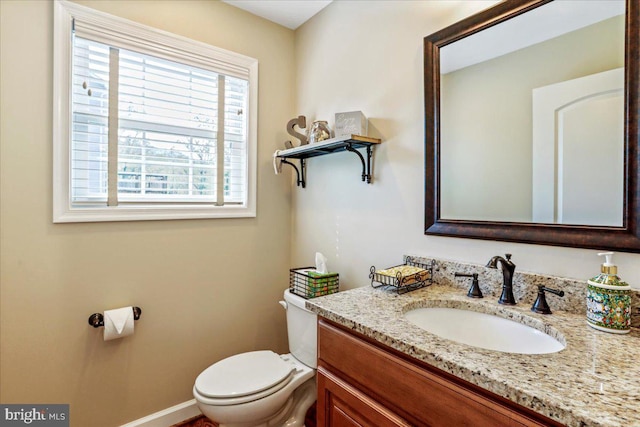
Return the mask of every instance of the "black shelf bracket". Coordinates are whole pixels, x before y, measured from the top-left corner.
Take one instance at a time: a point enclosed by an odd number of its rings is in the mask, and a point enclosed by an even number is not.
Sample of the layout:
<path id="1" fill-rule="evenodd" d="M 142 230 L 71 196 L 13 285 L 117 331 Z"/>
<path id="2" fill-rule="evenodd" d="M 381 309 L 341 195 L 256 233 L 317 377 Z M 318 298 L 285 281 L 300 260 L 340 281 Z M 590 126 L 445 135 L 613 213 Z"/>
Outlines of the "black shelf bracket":
<path id="1" fill-rule="evenodd" d="M 355 148 L 354 148 L 350 142 L 345 148 L 346 151 L 352 152 L 356 154 L 360 158 L 362 165 L 362 174 L 361 178 L 364 183 L 365 179 L 367 183 L 370 184 L 372 179 L 371 172 L 371 166 L 372 150 L 371 146 L 366 146 L 367 155 L 365 160 L 364 156 Z"/>
<path id="2" fill-rule="evenodd" d="M 296 172 L 297 179 L 296 182 L 297 186 L 301 186 L 303 188 L 307 187 L 306 186 L 305 175 L 305 160 L 304 158 L 300 159 L 300 169 L 293 163 L 289 162 L 284 158 L 280 159 L 283 164 L 291 165 L 289 166 L 293 167 Z"/>

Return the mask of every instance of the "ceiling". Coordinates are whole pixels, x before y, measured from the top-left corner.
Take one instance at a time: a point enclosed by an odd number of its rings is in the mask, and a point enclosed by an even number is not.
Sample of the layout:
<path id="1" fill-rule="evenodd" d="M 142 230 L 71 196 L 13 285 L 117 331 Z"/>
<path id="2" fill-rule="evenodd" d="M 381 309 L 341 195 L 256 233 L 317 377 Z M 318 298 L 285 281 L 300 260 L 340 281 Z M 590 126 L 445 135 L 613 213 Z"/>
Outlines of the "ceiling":
<path id="1" fill-rule="evenodd" d="M 297 28 L 333 1 L 331 0 L 223 0 L 224 2 L 291 29 Z"/>

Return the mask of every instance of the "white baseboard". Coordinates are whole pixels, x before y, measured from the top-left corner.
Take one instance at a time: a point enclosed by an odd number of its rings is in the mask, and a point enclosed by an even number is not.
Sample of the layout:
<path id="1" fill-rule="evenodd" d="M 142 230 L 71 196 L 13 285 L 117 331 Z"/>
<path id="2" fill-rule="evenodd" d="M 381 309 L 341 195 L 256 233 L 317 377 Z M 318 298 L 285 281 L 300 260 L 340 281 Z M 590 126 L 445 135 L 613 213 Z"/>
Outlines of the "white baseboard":
<path id="1" fill-rule="evenodd" d="M 185 402 L 144 417 L 121 426 L 122 427 L 169 427 L 175 424 L 201 414 L 201 413 L 197 406 L 195 399 Z"/>

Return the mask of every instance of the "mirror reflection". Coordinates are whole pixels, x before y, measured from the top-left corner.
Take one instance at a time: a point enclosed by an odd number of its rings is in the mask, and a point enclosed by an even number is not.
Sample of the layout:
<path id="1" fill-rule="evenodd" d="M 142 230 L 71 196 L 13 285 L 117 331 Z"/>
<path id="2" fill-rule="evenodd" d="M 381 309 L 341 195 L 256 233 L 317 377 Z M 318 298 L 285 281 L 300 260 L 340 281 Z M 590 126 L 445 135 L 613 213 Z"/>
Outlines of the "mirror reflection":
<path id="1" fill-rule="evenodd" d="M 625 8 L 623 0 L 576 0 L 551 2 L 500 24 L 440 48 L 440 215 L 441 219 L 607 226 L 621 227 L 623 223 L 624 191 L 624 60 Z"/>

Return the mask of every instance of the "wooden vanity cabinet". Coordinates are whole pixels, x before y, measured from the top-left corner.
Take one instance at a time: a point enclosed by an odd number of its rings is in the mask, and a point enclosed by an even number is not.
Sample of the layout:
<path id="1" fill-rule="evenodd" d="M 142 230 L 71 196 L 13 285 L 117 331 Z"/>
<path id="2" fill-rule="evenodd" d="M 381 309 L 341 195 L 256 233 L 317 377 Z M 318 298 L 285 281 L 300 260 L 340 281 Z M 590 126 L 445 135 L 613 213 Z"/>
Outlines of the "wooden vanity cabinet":
<path id="1" fill-rule="evenodd" d="M 554 421 L 429 365 L 415 360 L 323 318 L 318 319 L 318 390 L 317 415 L 318 427 L 338 427 L 365 426 L 376 427 L 395 426 L 474 427 L 563 426 Z"/>

